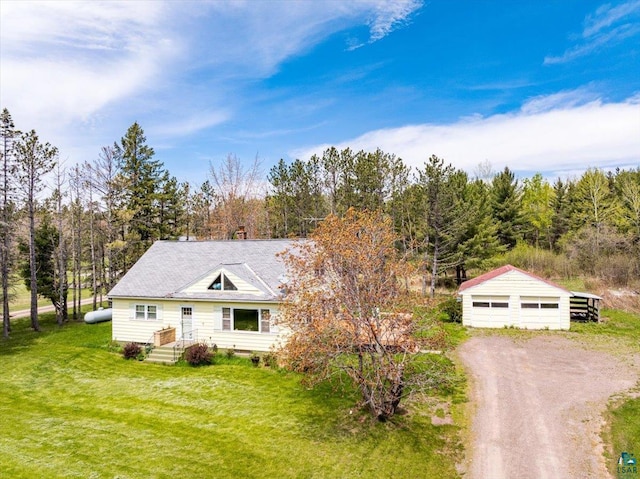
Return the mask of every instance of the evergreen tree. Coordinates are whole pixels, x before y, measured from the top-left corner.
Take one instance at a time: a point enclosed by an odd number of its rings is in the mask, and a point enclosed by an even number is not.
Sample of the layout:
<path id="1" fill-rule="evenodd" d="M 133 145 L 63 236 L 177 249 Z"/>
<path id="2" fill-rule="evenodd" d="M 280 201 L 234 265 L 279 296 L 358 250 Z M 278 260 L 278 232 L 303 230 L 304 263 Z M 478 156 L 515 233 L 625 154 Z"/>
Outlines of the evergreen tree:
<path id="1" fill-rule="evenodd" d="M 435 297 L 436 279 L 441 272 L 459 263 L 459 259 L 456 254 L 457 250 L 457 241 L 462 235 L 462 230 L 460 194 L 466 183 L 466 175 L 462 172 L 457 172 L 451 164 L 445 165 L 443 160 L 433 154 L 426 162 L 425 169 L 418 172 L 418 180 L 420 187 L 420 201 L 424 209 L 426 231 L 424 235 L 425 257 L 425 273 L 430 269 L 430 296 Z M 426 273 L 423 282 L 423 294 L 426 294 Z"/>
<path id="2" fill-rule="evenodd" d="M 522 226 L 521 205 L 521 194 L 518 186 L 518 182 L 515 178 L 514 173 L 506 166 L 503 171 L 495 176 L 492 181 L 491 190 L 491 199 L 492 215 L 498 226 L 498 237 L 502 244 L 510 248 L 514 247 L 518 240 L 522 238 L 521 230 Z"/>
<path id="3" fill-rule="evenodd" d="M 557 244 L 560 238 L 569 231 L 571 215 L 570 194 L 570 188 L 572 188 L 572 183 L 564 183 L 561 179 L 557 179 L 553 186 L 553 192 L 551 206 L 552 211 L 551 224 L 549 239 L 550 247 L 557 250 Z"/>
<path id="4" fill-rule="evenodd" d="M 124 237 L 129 250 L 128 264 L 132 264 L 137 260 L 153 241 L 160 238 L 158 197 L 164 172 L 162 162 L 153 159 L 154 150 L 146 144 L 146 138 L 140 126 L 136 121 L 127 131 L 120 144 L 114 146 L 119 163 L 119 176 L 123 186 L 123 211 L 120 212 Z"/>
<path id="5" fill-rule="evenodd" d="M 287 237 L 293 209 L 293 201 L 292 186 L 289 174 L 289 167 L 284 159 L 280 159 L 278 163 L 271 168 L 267 177 L 270 185 L 270 189 L 266 199 L 269 212 L 269 219 L 271 235 L 276 238 L 280 238 Z"/>
<path id="6" fill-rule="evenodd" d="M 158 233 L 160 239 L 178 239 L 182 233 L 184 224 L 185 210 L 185 202 L 184 191 L 175 177 L 170 177 L 166 170 L 161 180 L 160 189 L 158 195 L 158 212 L 159 210 Z"/>
<path id="7" fill-rule="evenodd" d="M 353 167 L 353 197 L 351 206 L 361 210 L 375 211 L 382 210 L 389 195 L 390 186 L 389 184 L 392 165 L 395 157 L 378 149 L 374 152 L 368 152 L 360 151 L 355 155 Z"/>
<path id="8" fill-rule="evenodd" d="M 30 308 L 31 326 L 36 331 L 40 331 L 37 307 L 37 271 L 35 241 L 35 235 L 36 229 L 35 220 L 37 196 L 44 188 L 44 176 L 55 168 L 58 150 L 48 143 L 42 144 L 39 140 L 36 131 L 32 130 L 28 133 L 23 135 L 16 146 L 17 174 L 18 183 L 25 199 L 29 223 L 29 233 L 30 287 L 31 295 Z"/>
<path id="9" fill-rule="evenodd" d="M 456 277 L 458 284 L 466 280 L 466 268 L 477 268 L 484 269 L 490 259 L 506 249 L 499 241 L 497 225 L 491 214 L 490 195 L 489 189 L 486 183 L 479 178 L 474 181 L 468 183 L 461 194 L 462 202 L 460 209 L 460 220 L 463 224 L 463 232 L 458 241 L 458 251 L 460 259 L 459 263 L 456 267 Z"/>
<path id="10" fill-rule="evenodd" d="M 67 293 L 66 282 L 61 283 L 57 274 L 56 259 L 56 253 L 59 243 L 59 233 L 56 227 L 52 224 L 49 211 L 43 210 L 39 224 L 36 228 L 34 236 L 35 256 L 35 264 L 38 272 L 37 277 L 37 294 L 50 300 L 57 312 L 64 313 Z M 33 290 L 31 280 L 30 247 L 27 241 L 20 241 L 19 246 L 19 252 L 26 258 L 22 263 L 20 273 L 28 290 Z"/>

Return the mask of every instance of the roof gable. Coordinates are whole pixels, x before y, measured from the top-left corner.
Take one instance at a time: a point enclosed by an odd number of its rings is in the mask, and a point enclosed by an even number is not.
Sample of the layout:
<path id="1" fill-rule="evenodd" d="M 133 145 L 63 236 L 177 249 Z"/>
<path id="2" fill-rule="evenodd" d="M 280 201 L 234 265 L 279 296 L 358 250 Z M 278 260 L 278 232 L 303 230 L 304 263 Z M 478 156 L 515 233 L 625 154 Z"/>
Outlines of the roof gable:
<path id="1" fill-rule="evenodd" d="M 275 295 L 274 291 L 269 288 L 247 265 L 243 263 L 225 264 L 223 263 L 176 291 L 176 294 L 206 294 L 217 293 L 220 295 L 233 295 L 235 291 L 239 293 L 262 294 L 268 294 Z M 213 288 L 212 284 L 217 281 L 220 281 L 220 288 Z M 230 284 L 234 285 L 235 289 L 226 287 Z"/>
<path id="2" fill-rule="evenodd" d="M 466 290 L 476 287 L 506 274 L 513 273 L 524 275 L 530 278 L 544 283 L 552 287 L 560 290 L 564 292 L 569 293 L 567 289 L 551 281 L 508 264 L 483 274 L 471 280 L 466 281 L 461 284 L 458 291 L 461 293 Z"/>

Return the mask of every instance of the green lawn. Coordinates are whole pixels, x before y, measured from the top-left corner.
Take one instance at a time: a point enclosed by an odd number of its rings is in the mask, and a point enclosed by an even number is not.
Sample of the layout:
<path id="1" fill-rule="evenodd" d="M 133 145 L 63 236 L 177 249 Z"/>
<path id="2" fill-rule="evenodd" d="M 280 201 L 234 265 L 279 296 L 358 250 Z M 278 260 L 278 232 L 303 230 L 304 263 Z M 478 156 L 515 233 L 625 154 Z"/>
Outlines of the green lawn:
<path id="1" fill-rule="evenodd" d="M 10 298 L 10 309 L 12 312 L 30 309 L 30 292 L 21 280 L 13 287 Z M 38 297 L 38 306 L 50 306 L 51 302 L 48 298 Z M 83 289 L 81 293 L 83 299 L 90 298 L 91 296 L 91 289 Z M 72 293 L 69 291 L 68 300 L 71 306 Z"/>
<path id="2" fill-rule="evenodd" d="M 622 452 L 628 452 L 634 454 L 636 459 L 640 459 L 640 398 L 626 400 L 620 404 L 612 405 L 609 411 L 609 423 L 612 425 L 605 435 L 608 439 L 611 447 L 610 454 L 616 460 Z M 609 461 L 609 464 L 614 464 L 616 461 Z"/>
<path id="3" fill-rule="evenodd" d="M 459 427 L 431 425 L 431 412 L 425 403 L 412 402 L 409 412 L 383 424 L 370 419 L 368 415 L 353 409 L 354 396 L 340 397 L 328 387 L 312 390 L 303 387 L 297 375 L 251 366 L 249 360 L 232 359 L 209 367 L 163 366 L 125 360 L 109 348 L 111 323 L 71 323 L 60 329 L 53 324 L 52 315 L 42 315 L 44 332 L 39 334 L 28 331 L 26 321 L 15 321 L 11 340 L 0 340 L 0 392 L 0 453 L 3 477 L 154 478 L 196 477 L 235 478 L 351 478 L 401 477 L 456 478 L 455 462 L 460 460 Z"/>

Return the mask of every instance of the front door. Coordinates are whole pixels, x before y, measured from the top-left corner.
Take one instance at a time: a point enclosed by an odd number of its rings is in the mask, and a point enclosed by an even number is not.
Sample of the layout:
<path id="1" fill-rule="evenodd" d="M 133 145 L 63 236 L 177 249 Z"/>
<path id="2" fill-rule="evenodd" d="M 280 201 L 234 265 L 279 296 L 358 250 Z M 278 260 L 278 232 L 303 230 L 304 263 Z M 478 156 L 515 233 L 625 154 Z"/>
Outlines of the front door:
<path id="1" fill-rule="evenodd" d="M 193 308 L 190 306 L 182 306 L 181 309 L 182 338 L 184 340 L 194 340 L 193 321 Z"/>

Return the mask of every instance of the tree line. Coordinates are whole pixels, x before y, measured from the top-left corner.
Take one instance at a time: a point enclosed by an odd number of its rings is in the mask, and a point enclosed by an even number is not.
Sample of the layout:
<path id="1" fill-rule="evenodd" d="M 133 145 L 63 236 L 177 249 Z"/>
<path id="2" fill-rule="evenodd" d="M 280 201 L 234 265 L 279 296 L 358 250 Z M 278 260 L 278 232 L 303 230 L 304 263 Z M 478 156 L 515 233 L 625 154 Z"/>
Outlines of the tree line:
<path id="1" fill-rule="evenodd" d="M 587 273 L 597 273 L 599 268 L 616 268 L 617 279 L 637 277 L 640 270 L 640 168 L 610 172 L 591 168 L 575 179 L 549 181 L 539 174 L 521 180 L 508 168 L 493 174 L 488 164 L 480 165 L 474 177 L 432 154 L 420 169 L 411 169 L 398 156 L 378 150 L 370 152 L 331 148 L 306 160 L 280 161 L 264 175 L 257 158 L 247 167 L 234 155 L 210 164 L 207 179 L 198 185 L 179 181 L 158 161 L 138 122 L 131 125 L 120 140 L 101 148 L 95 159 L 65 168 L 59 161 L 57 148 L 40 140 L 35 131 L 23 133 L 16 128 L 6 108 L 0 113 L 1 158 L 0 250 L 4 337 L 10 334 L 10 300 L 16 281 L 23 281 L 31 292 L 32 329 L 39 330 L 36 305 L 38 295 L 49 299 L 55 307 L 59 324 L 79 316 L 83 290 L 90 289 L 96 303 L 157 239 L 184 239 L 189 240 L 234 239 L 240 227 L 249 238 L 307 237 L 328 215 L 342 216 L 351 209 L 383 212 L 388 216 L 399 238 L 396 247 L 419 269 L 423 294 L 434 294 L 437 279 L 445 275 L 463 281 L 468 269 L 484 269 L 494 257 L 522 246 L 565 256 Z"/>

